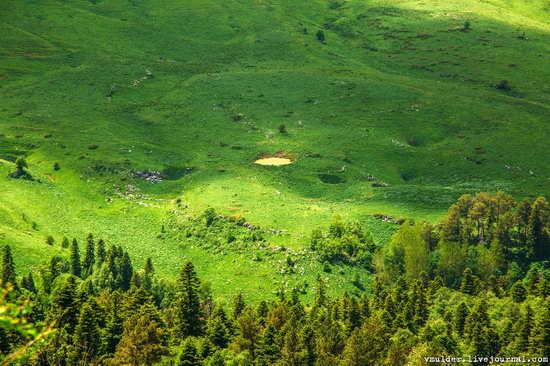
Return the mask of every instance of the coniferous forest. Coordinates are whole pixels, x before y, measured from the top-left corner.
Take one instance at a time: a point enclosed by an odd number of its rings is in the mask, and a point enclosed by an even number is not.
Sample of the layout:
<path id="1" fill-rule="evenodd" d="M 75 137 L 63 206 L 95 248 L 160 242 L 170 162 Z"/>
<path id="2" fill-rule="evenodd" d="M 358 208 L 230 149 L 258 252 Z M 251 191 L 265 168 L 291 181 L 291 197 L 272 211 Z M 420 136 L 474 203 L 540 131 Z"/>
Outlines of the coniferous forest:
<path id="1" fill-rule="evenodd" d="M 310 289 L 281 290 L 257 303 L 249 303 L 243 295 L 236 296 L 231 304 L 220 304 L 213 300 L 213 284 L 196 271 L 192 262 L 182 263 L 178 280 L 173 283 L 158 279 L 153 261 L 148 258 L 144 268 L 134 268 L 131 256 L 119 246 L 111 246 L 89 234 L 83 242 L 63 240 L 68 256 L 53 258 L 27 275 L 19 276 L 9 245 L 3 248 L 1 274 L 3 297 L 0 309 L 0 342 L 3 364 L 46 365 L 174 365 L 182 366 L 217 365 L 424 365 L 430 357 L 466 355 L 479 358 L 478 364 L 490 364 L 482 357 L 516 357 L 533 365 L 544 364 L 550 349 L 550 210 L 545 197 L 517 202 L 510 196 L 500 192 L 495 194 L 463 195 L 436 226 L 425 222 L 403 221 L 387 246 L 379 247 L 359 224 L 334 220 L 326 233 L 313 231 L 310 243 L 320 262 L 343 261 L 370 271 L 376 277 L 371 287 L 361 295 L 328 296 L 328 285 L 321 273 Z M 202 222 L 207 232 L 215 218 Z M 311 302 L 302 299 L 308 290 L 313 294 Z"/>

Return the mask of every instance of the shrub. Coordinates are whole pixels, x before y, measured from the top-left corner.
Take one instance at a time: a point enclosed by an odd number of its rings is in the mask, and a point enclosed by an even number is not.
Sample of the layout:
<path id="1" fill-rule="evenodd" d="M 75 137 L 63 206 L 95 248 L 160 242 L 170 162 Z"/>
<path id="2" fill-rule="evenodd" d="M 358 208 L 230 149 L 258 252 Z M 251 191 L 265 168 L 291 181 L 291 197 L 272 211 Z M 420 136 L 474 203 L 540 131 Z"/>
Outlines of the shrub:
<path id="1" fill-rule="evenodd" d="M 287 134 L 286 124 L 285 126 L 285 124 L 281 124 L 278 126 L 278 130 L 280 134 Z"/>
<path id="2" fill-rule="evenodd" d="M 496 86 L 497 89 L 507 91 L 511 90 L 511 87 L 508 81 L 506 80 L 501 80 Z"/>
<path id="3" fill-rule="evenodd" d="M 321 42 L 325 42 L 326 36 L 325 38 L 325 34 L 323 30 L 318 30 L 316 33 L 317 40 Z"/>
<path id="4" fill-rule="evenodd" d="M 45 240 L 45 243 L 48 245 L 53 246 L 55 242 L 55 239 L 52 237 L 54 236 L 48 235 Z"/>

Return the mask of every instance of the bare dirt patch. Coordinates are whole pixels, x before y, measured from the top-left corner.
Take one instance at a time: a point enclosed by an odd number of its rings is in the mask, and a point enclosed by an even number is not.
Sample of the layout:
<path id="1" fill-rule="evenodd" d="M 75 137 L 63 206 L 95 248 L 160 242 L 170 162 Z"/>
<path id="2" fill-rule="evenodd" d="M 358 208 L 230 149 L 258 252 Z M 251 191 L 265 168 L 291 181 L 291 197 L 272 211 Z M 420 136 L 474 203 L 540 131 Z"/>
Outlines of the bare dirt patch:
<path id="1" fill-rule="evenodd" d="M 271 155 L 266 154 L 262 155 L 259 159 L 255 161 L 255 164 L 267 166 L 280 166 L 289 165 L 294 162 L 292 158 L 287 154 L 283 150 Z"/>
<path id="2" fill-rule="evenodd" d="M 255 161 L 255 164 L 269 166 L 279 166 L 288 165 L 293 163 L 293 161 L 287 158 L 275 157 L 265 157 L 267 158 L 262 158 Z"/>

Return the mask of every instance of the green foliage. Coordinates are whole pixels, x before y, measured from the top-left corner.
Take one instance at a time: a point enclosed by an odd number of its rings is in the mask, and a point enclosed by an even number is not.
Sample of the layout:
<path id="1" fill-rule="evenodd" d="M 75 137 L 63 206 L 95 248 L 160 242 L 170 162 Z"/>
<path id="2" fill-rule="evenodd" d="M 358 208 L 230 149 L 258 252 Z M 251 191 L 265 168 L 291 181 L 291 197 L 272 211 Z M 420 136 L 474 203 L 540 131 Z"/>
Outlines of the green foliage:
<path id="1" fill-rule="evenodd" d="M 321 43 L 325 42 L 326 38 L 324 31 L 319 29 L 316 33 L 316 37 L 318 41 L 323 42 Z"/>
<path id="2" fill-rule="evenodd" d="M 321 261 L 326 261 L 332 263 L 343 263 L 360 266 L 367 269 L 372 269 L 372 254 L 375 248 L 374 240 L 369 232 L 364 230 L 358 222 L 344 223 L 336 216 L 330 225 L 328 234 L 323 234 L 319 229 L 312 232 L 310 248 L 318 253 Z"/>
<path id="3" fill-rule="evenodd" d="M 18 285 L 17 282 L 17 277 L 14 260 L 12 254 L 10 245 L 5 245 L 2 249 L 2 261 L 1 274 L 0 272 L 1 278 L 1 282 L 0 283 L 3 288 L 7 288 L 9 286 L 13 286 L 16 290 Z"/>
<path id="4" fill-rule="evenodd" d="M 173 309 L 175 317 L 174 324 L 174 331 L 177 338 L 184 339 L 189 336 L 198 336 L 202 334 L 204 325 L 199 297 L 199 291 L 200 281 L 191 262 L 187 262 L 181 272 L 177 285 L 173 305 Z"/>
<path id="5" fill-rule="evenodd" d="M 209 285 L 202 286 L 192 263 L 188 262 L 183 266 L 179 281 L 156 295 L 156 278 L 152 261 L 146 261 L 145 270 L 132 273 L 131 287 L 127 289 L 119 284 L 101 280 L 107 272 L 114 278 L 119 278 L 128 255 L 118 247 L 110 247 L 104 263 L 84 280 L 71 275 L 58 274 L 52 294 L 38 289 L 29 302 L 25 295 L 29 285 L 22 286 L 21 298 L 9 297 L 0 305 L 1 309 L 17 309 L 25 303 L 22 313 L 0 312 L 0 347 L 31 366 L 47 362 L 59 363 L 62 359 L 77 363 L 93 364 L 101 361 L 107 365 L 173 363 L 180 365 L 223 365 L 226 360 L 237 364 L 322 366 L 327 361 L 349 365 L 363 365 L 379 359 L 382 364 L 401 364 L 418 356 L 418 352 L 456 353 L 469 352 L 492 355 L 505 351 L 520 355 L 544 355 L 548 341 L 548 302 L 541 294 L 547 271 L 543 263 L 533 264 L 524 279 L 530 293 L 520 281 L 499 298 L 487 290 L 469 267 L 464 271 L 459 292 L 444 286 L 438 278 L 429 281 L 426 273 L 420 273 L 417 280 L 403 275 L 391 285 L 376 279 L 370 296 L 346 295 L 332 298 L 327 297 L 325 280 L 318 278 L 316 300 L 312 307 L 302 303 L 297 289 L 286 295 L 282 290 L 278 301 L 262 301 L 257 308 L 246 304 L 242 296 L 237 296 L 233 305 L 233 317 L 227 317 L 224 307 L 213 302 Z M 41 325 L 35 323 L 40 314 L 35 312 L 34 299 L 37 305 L 50 303 L 44 314 L 54 333 L 46 338 L 48 330 L 40 331 Z M 407 224 L 396 237 L 400 241 L 419 228 Z M 514 307 L 519 286 L 523 286 L 522 311 Z M 57 266 L 48 265 L 43 270 L 41 276 L 54 277 Z M 332 235 L 343 234 L 347 231 L 338 225 L 333 225 Z M 27 339 L 9 336 L 19 332 Z M 503 281 L 504 275 L 494 281 Z"/>

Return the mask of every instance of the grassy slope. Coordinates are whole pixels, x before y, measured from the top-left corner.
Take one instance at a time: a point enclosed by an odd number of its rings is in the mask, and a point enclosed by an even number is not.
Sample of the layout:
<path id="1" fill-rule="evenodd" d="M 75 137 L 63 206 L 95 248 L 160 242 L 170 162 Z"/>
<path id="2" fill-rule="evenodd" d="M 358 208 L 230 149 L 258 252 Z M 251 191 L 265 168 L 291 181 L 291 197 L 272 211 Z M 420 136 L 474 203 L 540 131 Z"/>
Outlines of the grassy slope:
<path id="1" fill-rule="evenodd" d="M 544 1 L 326 1 L 167 1 L 153 0 L 120 2 L 98 1 L 96 5 L 83 1 L 3 1 L 0 13 L 0 186 L 0 241 L 15 243 L 18 262 L 24 270 L 59 250 L 42 245 L 45 234 L 79 236 L 90 230 L 112 243 L 123 243 L 141 265 L 150 254 L 163 275 L 173 276 L 185 256 L 192 258 L 202 272 L 227 278 L 227 285 L 217 290 L 223 297 L 233 293 L 236 280 L 254 295 L 282 281 L 301 282 L 303 278 L 279 276 L 269 262 L 257 263 L 242 255 L 212 256 L 194 248 L 184 248 L 169 236 L 159 239 L 160 226 L 168 220 L 176 197 L 181 197 L 193 213 L 210 205 L 223 212 L 245 216 L 250 222 L 289 231 L 287 236 L 270 238 L 275 243 L 300 249 L 306 242 L 312 227 L 324 226 L 334 214 L 361 220 L 374 213 L 437 219 L 447 205 L 463 192 L 503 189 L 521 197 L 550 193 L 547 141 L 550 134 L 548 123 L 548 11 Z M 121 181 L 121 172 L 143 169 L 160 170 L 168 166 L 194 169 L 192 174 L 155 185 L 132 179 Z M 6 176 L 13 168 L 10 160 L 27 153 L 31 171 L 42 183 L 9 180 Z M 281 168 L 255 166 L 252 162 L 263 153 L 288 152 L 297 162 Z M 341 177 L 343 184 L 325 184 L 318 178 L 323 172 Z M 505 93 L 491 86 L 505 78 L 514 89 Z M 320 266 L 312 263 L 304 278 L 311 283 Z M 326 45 L 315 40 L 315 32 L 322 27 L 327 35 Z M 347 277 L 334 272 L 331 277 L 349 289 Z M 373 188 L 369 175 L 390 185 L 384 188 Z M 128 185 L 139 188 L 139 196 L 128 197 Z M 377 233 L 385 228 L 371 219 L 368 223 Z M 288 136 L 277 134 L 279 124 L 287 125 Z M 467 19 L 472 24 L 469 32 L 458 31 Z M 53 172 L 53 162 L 60 162 L 61 171 Z M 232 120 L 239 112 L 245 117 L 239 121 Z M 112 84 L 117 90 L 107 99 Z"/>

